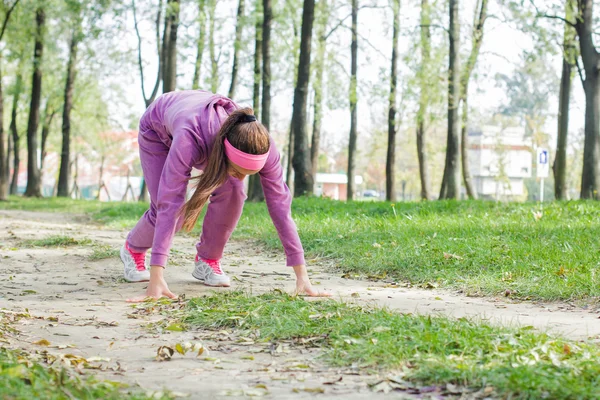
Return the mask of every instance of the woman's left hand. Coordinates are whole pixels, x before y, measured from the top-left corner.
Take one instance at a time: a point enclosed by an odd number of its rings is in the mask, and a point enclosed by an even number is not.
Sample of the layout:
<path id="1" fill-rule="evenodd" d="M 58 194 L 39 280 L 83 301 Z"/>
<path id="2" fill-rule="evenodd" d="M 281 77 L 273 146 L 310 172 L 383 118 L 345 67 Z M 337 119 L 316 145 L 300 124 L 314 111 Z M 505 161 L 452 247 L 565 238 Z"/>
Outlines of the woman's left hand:
<path id="1" fill-rule="evenodd" d="M 311 283 L 305 265 L 298 266 L 294 266 L 293 268 L 296 274 L 296 286 L 295 295 L 306 295 L 312 297 L 331 297 L 332 295 L 327 292 L 321 292 L 315 289 Z"/>

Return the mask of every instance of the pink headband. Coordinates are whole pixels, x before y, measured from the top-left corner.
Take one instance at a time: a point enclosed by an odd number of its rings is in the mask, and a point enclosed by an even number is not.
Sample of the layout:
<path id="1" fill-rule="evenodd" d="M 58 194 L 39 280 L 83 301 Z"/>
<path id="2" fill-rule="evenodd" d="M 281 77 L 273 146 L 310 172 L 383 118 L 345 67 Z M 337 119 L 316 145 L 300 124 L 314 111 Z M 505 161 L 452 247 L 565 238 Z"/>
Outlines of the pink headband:
<path id="1" fill-rule="evenodd" d="M 225 138 L 224 142 L 225 146 L 225 153 L 228 159 L 233 163 L 245 169 L 254 171 L 261 170 L 264 166 L 268 157 L 269 152 L 259 155 L 248 154 L 237 149 Z"/>

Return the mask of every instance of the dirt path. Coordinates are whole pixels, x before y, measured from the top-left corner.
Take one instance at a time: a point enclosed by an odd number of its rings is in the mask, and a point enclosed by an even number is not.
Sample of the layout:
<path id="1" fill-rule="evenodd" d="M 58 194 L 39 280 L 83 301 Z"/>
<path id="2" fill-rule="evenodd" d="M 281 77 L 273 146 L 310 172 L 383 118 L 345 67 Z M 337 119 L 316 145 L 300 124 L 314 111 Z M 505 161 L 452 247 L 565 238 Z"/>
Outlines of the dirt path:
<path id="1" fill-rule="evenodd" d="M 289 347 L 285 342 L 275 348 L 238 340 L 225 333 L 207 335 L 199 332 L 168 332 L 158 335 L 144 328 L 147 323 L 162 318 L 155 314 L 131 319 L 132 308 L 124 302 L 125 298 L 143 292 L 144 284 L 125 283 L 121 277 L 121 262 L 116 258 L 89 262 L 94 245 L 59 248 L 31 248 L 19 247 L 23 240 L 41 239 L 58 234 L 118 248 L 123 242 L 126 232 L 108 230 L 84 224 L 69 215 L 0 210 L 0 309 L 18 311 L 28 309 L 32 315 L 59 319 L 23 319 L 16 325 L 22 334 L 11 339 L 11 346 L 41 350 L 34 342 L 44 338 L 52 344 L 48 349 L 53 354 L 71 354 L 87 358 L 97 357 L 95 363 L 103 368 L 94 372 L 104 379 L 119 380 L 151 390 L 166 389 L 187 394 L 194 398 L 217 398 L 242 395 L 278 399 L 300 399 L 314 396 L 314 391 L 324 391 L 322 398 L 360 399 L 367 395 L 377 399 L 385 394 L 371 392 L 367 384 L 379 381 L 380 377 L 349 369 L 339 370 L 328 368 L 316 359 L 317 351 Z M 349 280 L 327 272 L 321 266 L 310 266 L 313 281 L 320 283 L 318 287 L 335 293 L 338 298 L 377 303 L 403 312 L 446 315 L 458 317 L 466 316 L 501 324 L 529 325 L 575 339 L 600 338 L 600 310 L 584 310 L 568 304 L 509 303 L 504 299 L 469 298 L 442 291 L 389 287 L 382 283 Z M 233 278 L 234 288 L 246 288 L 258 293 L 277 288 L 291 291 L 294 281 L 292 271 L 285 268 L 282 252 L 266 252 L 246 243 L 232 243 L 227 246 L 223 267 Z M 215 289 L 204 286 L 191 277 L 194 239 L 176 237 L 167 273 L 170 288 L 176 293 L 190 297 L 209 293 Z M 201 343 L 210 350 L 210 357 L 201 359 L 176 354 L 170 362 L 158 362 L 154 360 L 158 347 L 187 341 Z"/>

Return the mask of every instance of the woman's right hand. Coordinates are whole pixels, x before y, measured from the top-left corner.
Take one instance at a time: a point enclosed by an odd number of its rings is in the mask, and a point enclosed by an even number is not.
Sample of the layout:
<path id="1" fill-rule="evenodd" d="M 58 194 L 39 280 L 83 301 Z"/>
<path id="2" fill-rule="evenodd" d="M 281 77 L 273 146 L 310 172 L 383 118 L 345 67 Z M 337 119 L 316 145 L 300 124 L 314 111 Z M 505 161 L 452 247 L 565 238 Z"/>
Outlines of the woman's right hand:
<path id="1" fill-rule="evenodd" d="M 136 303 L 138 302 L 142 302 L 149 298 L 155 299 L 159 299 L 165 297 L 172 299 L 176 299 L 177 295 L 173 294 L 169 289 L 167 283 L 164 278 L 163 274 L 164 272 L 164 268 L 160 266 L 151 266 L 150 273 L 150 279 L 145 295 L 138 296 L 125 300 L 128 302 Z"/>

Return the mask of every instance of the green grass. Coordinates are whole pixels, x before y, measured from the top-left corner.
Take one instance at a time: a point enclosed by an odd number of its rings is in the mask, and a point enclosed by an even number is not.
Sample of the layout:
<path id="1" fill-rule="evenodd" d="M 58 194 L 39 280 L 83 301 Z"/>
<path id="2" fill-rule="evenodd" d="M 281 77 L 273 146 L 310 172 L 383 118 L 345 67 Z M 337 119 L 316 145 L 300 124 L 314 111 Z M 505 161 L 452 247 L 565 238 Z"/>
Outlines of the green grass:
<path id="1" fill-rule="evenodd" d="M 592 299 L 600 295 L 600 202 L 556 202 L 544 204 L 542 217 L 537 219 L 533 212 L 541 211 L 540 206 L 532 203 L 510 204 L 477 201 L 404 203 L 366 202 L 345 203 L 315 198 L 303 198 L 294 200 L 293 212 L 308 259 L 327 261 L 343 273 L 381 279 L 406 281 L 416 285 L 439 286 L 460 290 L 472 295 L 489 295 L 508 294 L 512 297 L 546 300 Z M 0 203 L 1 208 L 87 213 L 95 220 L 114 228 L 131 228 L 147 208 L 145 203 L 104 203 L 58 199 L 20 199 L 13 196 L 9 202 Z M 264 204 L 247 203 L 234 237 L 256 240 L 270 248 L 281 249 L 281 245 Z"/>
<path id="2" fill-rule="evenodd" d="M 531 328 L 511 329 L 473 323 L 465 319 L 438 318 L 398 314 L 384 309 L 366 308 L 330 301 L 309 301 L 279 293 L 252 296 L 241 292 L 226 292 L 217 295 L 190 299 L 183 322 L 187 328 L 218 330 L 230 328 L 242 330 L 244 335 L 257 335 L 260 340 L 271 341 L 307 338 L 320 338 L 312 343 L 322 347 L 324 360 L 332 366 L 358 366 L 364 368 L 400 370 L 405 380 L 424 385 L 449 383 L 463 385 L 476 389 L 493 386 L 496 397 L 518 399 L 600 399 L 600 351 L 598 347 L 554 338 L 533 332 Z"/>
<path id="3" fill-rule="evenodd" d="M 42 239 L 30 240 L 23 242 L 23 246 L 28 247 L 57 247 L 80 246 L 90 245 L 92 241 L 88 239 L 76 239 L 71 237 L 59 235 L 53 235 Z"/>
<path id="4" fill-rule="evenodd" d="M 92 253 L 88 258 L 91 261 L 95 261 L 119 257 L 120 250 L 107 245 L 95 244 Z"/>
<path id="5" fill-rule="evenodd" d="M 126 385 L 117 382 L 96 380 L 92 377 L 83 378 L 76 375 L 75 372 L 61 367 L 47 367 L 31 359 L 29 355 L 0 347 L 0 399 L 40 399 L 55 400 L 80 399 L 84 400 L 101 399 L 113 400 L 123 399 L 132 400 L 155 399 L 165 399 L 169 398 L 163 395 L 156 397 L 142 393 L 138 390 L 132 392 L 126 389 Z"/>

